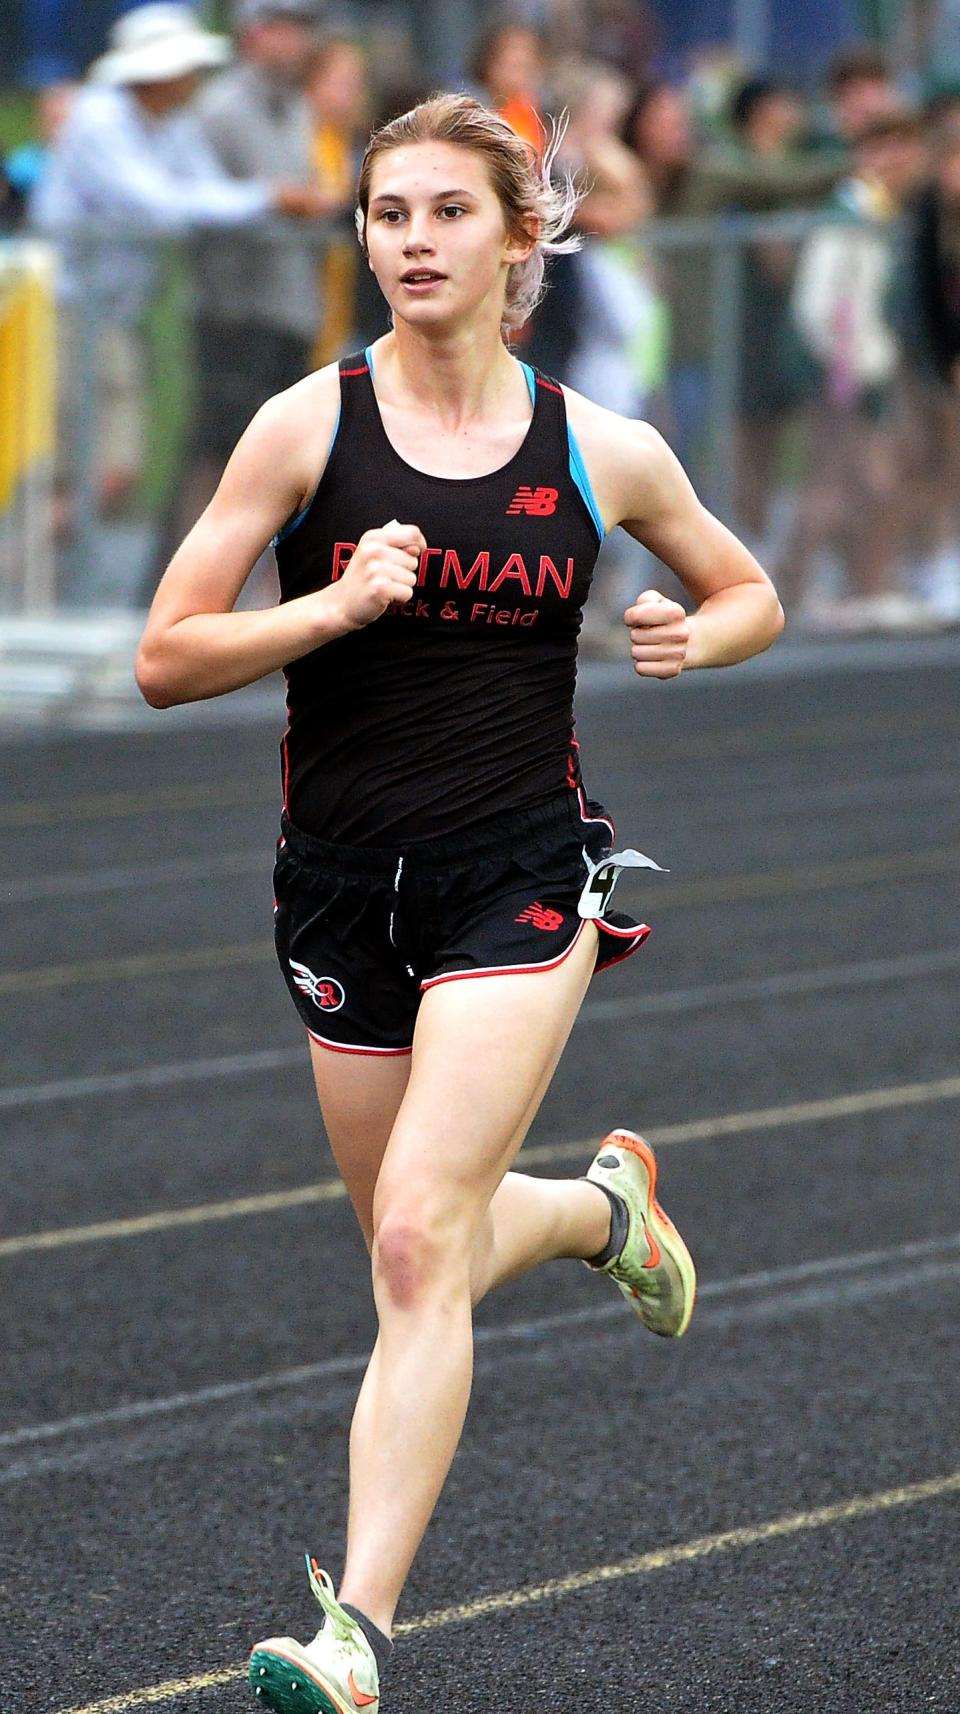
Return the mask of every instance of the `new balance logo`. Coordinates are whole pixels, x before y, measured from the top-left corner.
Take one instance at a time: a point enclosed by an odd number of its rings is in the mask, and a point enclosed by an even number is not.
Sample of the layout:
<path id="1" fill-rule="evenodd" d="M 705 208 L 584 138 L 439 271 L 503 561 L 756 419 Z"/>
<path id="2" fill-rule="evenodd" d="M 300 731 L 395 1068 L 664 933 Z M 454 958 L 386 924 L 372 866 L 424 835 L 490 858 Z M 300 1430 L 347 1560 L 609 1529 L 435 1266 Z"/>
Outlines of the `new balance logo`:
<path id="1" fill-rule="evenodd" d="M 507 515 L 525 514 L 532 516 L 545 516 L 555 513 L 559 490 L 551 487 L 539 487 L 535 489 L 521 484 L 507 509 Z"/>
<path id="2" fill-rule="evenodd" d="M 518 923 L 529 923 L 542 931 L 556 931 L 563 923 L 564 919 L 563 914 L 551 908 L 544 907 L 540 902 L 533 902 L 522 911 L 514 920 Z"/>

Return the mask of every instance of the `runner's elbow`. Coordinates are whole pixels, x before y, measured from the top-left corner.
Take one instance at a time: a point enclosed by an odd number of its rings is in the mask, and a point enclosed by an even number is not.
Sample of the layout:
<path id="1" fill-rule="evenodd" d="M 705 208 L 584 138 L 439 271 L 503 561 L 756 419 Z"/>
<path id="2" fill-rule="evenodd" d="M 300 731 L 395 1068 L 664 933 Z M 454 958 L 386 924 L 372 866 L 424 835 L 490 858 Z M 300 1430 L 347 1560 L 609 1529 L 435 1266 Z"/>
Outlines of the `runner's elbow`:
<path id="1" fill-rule="evenodd" d="M 185 699 L 180 695 L 163 660 L 162 651 L 145 639 L 140 644 L 135 663 L 135 679 L 142 696 L 149 706 L 159 710 L 174 706 Z"/>

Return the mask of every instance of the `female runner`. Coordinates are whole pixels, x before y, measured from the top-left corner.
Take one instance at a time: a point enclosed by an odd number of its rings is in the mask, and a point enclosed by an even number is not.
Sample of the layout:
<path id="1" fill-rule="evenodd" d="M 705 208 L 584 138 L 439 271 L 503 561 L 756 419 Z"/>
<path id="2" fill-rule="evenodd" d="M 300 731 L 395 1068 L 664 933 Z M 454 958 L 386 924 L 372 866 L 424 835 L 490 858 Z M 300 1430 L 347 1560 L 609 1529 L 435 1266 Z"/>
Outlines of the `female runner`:
<path id="1" fill-rule="evenodd" d="M 583 1258 L 612 1277 L 644 1323 L 659 1335 L 682 1335 L 692 1312 L 696 1276 L 684 1243 L 655 1200 L 656 1167 L 649 1146 L 626 1130 L 606 1138 L 585 1178 L 552 1182 L 511 1172 L 595 970 L 631 953 L 648 931 L 609 909 L 613 828 L 582 788 L 571 719 L 578 628 L 602 534 L 620 524 L 676 571 L 696 611 L 647 590 L 624 614 L 635 672 L 658 679 L 742 660 L 772 643 L 783 617 L 769 580 L 745 548 L 700 505 L 674 457 L 650 427 L 617 417 L 535 373 L 510 355 L 502 331 L 524 322 L 539 292 L 545 256 L 562 248 L 574 193 L 551 188 L 547 170 L 500 119 L 464 95 L 433 98 L 375 133 L 360 170 L 358 223 L 369 263 L 393 313 L 393 330 L 366 352 L 323 369 L 267 403 L 241 439 L 214 499 L 170 563 L 153 604 L 137 663 L 142 693 L 157 707 L 221 694 L 284 667 L 290 720 L 283 744 L 284 810 L 276 873 L 278 957 L 307 1031 L 323 1122 L 371 1254 L 379 1333 L 352 1418 L 347 1560 L 339 1591 L 312 1560 L 307 1569 L 326 1622 L 310 1644 L 273 1637 L 253 1649 L 249 1676 L 262 1704 L 285 1713 L 376 1714 L 395 1605 L 460 1440 L 472 1380 L 472 1306 L 493 1287 L 552 1257 Z M 282 596 L 275 610 L 233 612 L 247 573 L 275 535 Z"/>

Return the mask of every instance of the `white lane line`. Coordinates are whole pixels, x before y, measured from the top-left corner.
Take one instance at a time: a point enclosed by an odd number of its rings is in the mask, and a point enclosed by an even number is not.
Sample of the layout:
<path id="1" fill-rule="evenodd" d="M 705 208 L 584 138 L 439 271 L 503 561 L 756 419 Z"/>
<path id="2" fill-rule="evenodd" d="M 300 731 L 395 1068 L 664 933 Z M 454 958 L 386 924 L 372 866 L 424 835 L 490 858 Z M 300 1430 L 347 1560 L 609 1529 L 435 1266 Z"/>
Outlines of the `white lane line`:
<path id="1" fill-rule="evenodd" d="M 950 972 L 960 967 L 960 947 L 934 949 L 884 960 L 874 959 L 847 964 L 747 978 L 731 982 L 690 987 L 654 994 L 632 996 L 624 1001 L 611 1000 L 587 1002 L 577 1020 L 596 1021 L 692 1011 L 754 1000 L 792 997 L 904 981 Z"/>
<path id="2" fill-rule="evenodd" d="M 722 1329 L 750 1322 L 764 1322 L 914 1291 L 960 1275 L 960 1233 L 884 1249 L 820 1259 L 785 1267 L 702 1284 L 695 1326 Z M 97 1437 L 93 1447 L 64 1455 L 22 1457 L 0 1465 L 0 1484 L 77 1467 L 104 1453 L 99 1438 L 104 1432 L 237 1401 L 284 1393 L 322 1381 L 362 1374 L 369 1360 L 368 1350 L 240 1380 L 139 1401 L 0 1433 L 0 1451 L 10 1452 L 92 1434 Z M 475 1329 L 478 1373 L 490 1372 L 510 1360 L 556 1362 L 556 1349 L 548 1343 L 553 1334 L 564 1334 L 565 1350 L 571 1349 L 578 1327 L 591 1342 L 597 1337 L 598 1324 L 609 1323 L 613 1333 L 635 1336 L 636 1324 L 625 1316 L 623 1302 L 606 1294 L 603 1304 L 507 1324 L 480 1326 Z M 352 1391 L 326 1389 L 310 1408 L 337 1408 Z M 525 1349 L 512 1360 L 508 1349 L 520 1345 Z M 115 1447 L 104 1454 L 112 1460 L 119 1456 Z M 732 1301 L 757 1293 L 753 1301 Z"/>
<path id="3" fill-rule="evenodd" d="M 77 897 L 83 895 L 142 888 L 260 872 L 264 874 L 264 886 L 268 885 L 271 863 L 269 846 L 250 850 L 198 858 L 186 858 L 137 867 L 110 867 L 42 876 L 26 880 L 18 878 L 0 879 L 0 906 L 48 899 Z"/>
<path id="4" fill-rule="evenodd" d="M 949 972 L 960 967 L 960 948 L 950 946 L 901 956 L 776 974 L 607 1000 L 587 1001 L 577 1018 L 577 1025 L 693 1011 L 763 999 L 784 998 L 912 980 Z M 162 1088 L 301 1066 L 308 1070 L 306 1050 L 298 1047 L 190 1060 L 118 1072 L 0 1088 L 0 1110 L 26 1108 L 52 1102 Z"/>
<path id="5" fill-rule="evenodd" d="M 246 1054 L 211 1057 L 138 1068 L 119 1072 L 55 1080 L 47 1083 L 0 1088 L 0 1109 L 18 1109 L 64 1100 L 72 1102 L 80 1098 L 127 1093 L 137 1090 L 163 1089 L 182 1083 L 202 1082 L 299 1066 L 309 1072 L 309 1060 L 305 1046 L 292 1049 L 263 1050 Z"/>
<path id="6" fill-rule="evenodd" d="M 774 791 L 745 782 L 741 788 L 738 811 L 734 814 L 726 804 L 689 807 L 683 802 L 671 807 L 671 821 L 682 826 L 695 818 L 699 827 L 734 823 L 740 827 L 775 814 L 778 820 L 803 815 L 817 808 L 866 808 L 890 802 L 900 803 L 958 793 L 960 774 L 932 770 L 843 783 L 830 782 L 806 787 L 793 786 Z M 24 878 L 16 875 L 0 879 L 0 905 L 126 890 L 259 872 L 268 877 L 272 859 L 269 841 L 256 848 L 202 858 L 186 857 L 153 864 L 104 867 Z"/>
<path id="7" fill-rule="evenodd" d="M 0 1433 L 0 1450 L 25 1447 L 142 1421 L 242 1398 L 361 1372 L 369 1362 L 369 1350 L 284 1369 L 183 1392 L 170 1393 L 160 1399 L 139 1399 L 101 1411 L 83 1411 L 51 1423 L 34 1423 Z M 846 1256 L 822 1256 L 784 1268 L 766 1268 L 755 1274 L 736 1274 L 726 1280 L 705 1280 L 698 1290 L 698 1324 L 704 1302 L 755 1293 L 782 1295 L 787 1286 L 804 1286 L 804 1304 L 811 1289 L 819 1291 L 822 1282 L 897 1267 L 898 1290 L 907 1266 L 920 1277 L 923 1266 L 955 1270 L 960 1249 L 960 1232 L 951 1232 L 943 1238 L 927 1238 L 881 1250 L 864 1250 Z M 509 1321 L 500 1327 L 478 1326 L 472 1336 L 478 1347 L 541 1339 L 549 1334 L 625 1315 L 620 1297 L 589 1309 L 570 1309 L 524 1321 Z M 877 1289 L 884 1287 L 882 1274 Z"/>
<path id="8" fill-rule="evenodd" d="M 109 1241 L 196 1226 L 247 1216 L 281 1212 L 319 1202 L 344 1199 L 346 1192 L 341 1179 L 331 1179 L 271 1192 L 65 1228 L 47 1229 L 0 1239 L 0 1259 L 94 1242 Z M 644 1135 L 656 1147 L 698 1142 L 757 1131 L 787 1127 L 960 1098 L 960 1075 L 939 1080 L 873 1089 L 840 1096 L 647 1128 Z M 570 1159 L 587 1160 L 596 1147 L 596 1136 L 573 1141 L 525 1145 L 518 1159 L 522 1168 Z"/>

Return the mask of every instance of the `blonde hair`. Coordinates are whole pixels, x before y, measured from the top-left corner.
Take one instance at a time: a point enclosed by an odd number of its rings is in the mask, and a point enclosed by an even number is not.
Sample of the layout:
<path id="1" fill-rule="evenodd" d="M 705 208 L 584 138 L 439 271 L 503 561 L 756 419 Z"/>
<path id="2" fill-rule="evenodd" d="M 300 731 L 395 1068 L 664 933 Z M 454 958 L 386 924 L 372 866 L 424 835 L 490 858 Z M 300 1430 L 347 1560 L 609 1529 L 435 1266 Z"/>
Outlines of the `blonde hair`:
<path id="1" fill-rule="evenodd" d="M 542 157 L 498 115 L 466 93 L 439 93 L 378 128 L 371 137 L 360 168 L 356 219 L 359 241 L 367 252 L 366 227 L 373 165 L 381 155 L 395 148 L 419 142 L 445 142 L 482 155 L 503 211 L 508 232 L 513 237 L 529 234 L 531 220 L 538 222 L 538 237 L 528 258 L 509 267 L 502 324 L 506 330 L 523 326 L 543 293 L 546 258 L 579 250 L 580 239 L 567 231 L 580 196 L 568 172 L 555 183 L 550 172 L 566 128 L 565 117 L 551 125 Z"/>

